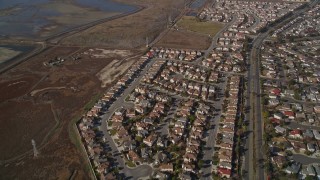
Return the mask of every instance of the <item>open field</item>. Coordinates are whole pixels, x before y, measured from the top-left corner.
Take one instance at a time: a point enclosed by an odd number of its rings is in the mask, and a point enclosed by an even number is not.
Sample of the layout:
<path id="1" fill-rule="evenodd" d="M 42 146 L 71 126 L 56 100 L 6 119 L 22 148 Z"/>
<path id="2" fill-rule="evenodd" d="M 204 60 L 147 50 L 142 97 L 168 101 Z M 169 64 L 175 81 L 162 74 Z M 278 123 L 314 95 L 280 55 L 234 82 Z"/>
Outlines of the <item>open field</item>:
<path id="1" fill-rule="evenodd" d="M 183 16 L 181 20 L 177 22 L 177 25 L 179 29 L 182 29 L 191 31 L 212 36 L 212 37 L 224 27 L 224 24 L 222 23 L 208 22 L 203 22 L 199 20 L 195 17 L 191 16 Z"/>
<path id="2" fill-rule="evenodd" d="M 66 179 L 71 176 L 74 171 L 77 170 L 75 179 L 88 179 L 88 174 L 85 168 L 84 160 L 79 151 L 70 139 L 69 130 L 70 124 L 73 119 L 83 113 L 83 109 L 86 105 L 95 95 L 103 93 L 129 66 L 121 66 L 121 63 L 133 63 L 137 55 L 142 53 L 138 51 L 130 51 L 101 49 L 89 55 L 84 53 L 88 51 L 88 48 L 68 47 L 53 47 L 39 55 L 2 74 L 3 78 L 0 82 L 0 111 L 6 113 L 1 113 L 0 118 L 0 135 L 4 138 L 3 143 L 0 149 L 0 179 L 10 179 L 15 178 L 20 179 L 27 176 L 31 179 L 42 179 L 59 178 Z M 108 83 L 101 81 L 97 75 L 103 69 L 103 73 L 110 73 L 105 67 L 109 65 L 116 58 L 120 66 L 108 69 L 117 72 L 117 76 L 109 77 Z M 58 66 L 46 67 L 43 63 L 57 56 L 67 59 L 64 63 Z M 40 157 L 36 159 L 32 159 L 32 152 L 31 139 L 35 139 L 40 152 Z M 72 54 L 82 57 L 76 61 L 68 57 Z M 106 57 L 102 54 L 105 52 L 109 52 Z M 37 174 L 34 169 L 39 169 Z M 104 86 L 102 89 L 102 82 Z"/>
<path id="3" fill-rule="evenodd" d="M 146 38 L 147 36 L 150 42 L 158 36 L 166 27 L 167 20 L 170 14 L 172 18 L 174 18 L 179 15 L 184 4 L 184 0 L 178 0 L 174 1 L 168 0 L 157 1 L 153 0 L 149 1 L 143 0 L 139 0 L 134 2 L 130 1 L 132 3 L 139 5 L 143 4 L 146 8 L 139 12 L 125 17 L 109 21 L 88 29 L 80 33 L 75 34 L 70 36 L 66 38 L 61 42 L 64 44 L 73 44 L 92 45 L 96 46 L 100 45 L 112 48 L 134 48 L 144 46 L 146 42 Z"/>
<path id="4" fill-rule="evenodd" d="M 192 32 L 183 30 L 176 30 L 172 29 L 158 42 L 154 45 L 157 47 L 175 48 L 182 49 L 197 49 L 202 50 L 207 49 L 210 45 L 211 41 L 209 37 L 206 35 L 196 34 Z"/>

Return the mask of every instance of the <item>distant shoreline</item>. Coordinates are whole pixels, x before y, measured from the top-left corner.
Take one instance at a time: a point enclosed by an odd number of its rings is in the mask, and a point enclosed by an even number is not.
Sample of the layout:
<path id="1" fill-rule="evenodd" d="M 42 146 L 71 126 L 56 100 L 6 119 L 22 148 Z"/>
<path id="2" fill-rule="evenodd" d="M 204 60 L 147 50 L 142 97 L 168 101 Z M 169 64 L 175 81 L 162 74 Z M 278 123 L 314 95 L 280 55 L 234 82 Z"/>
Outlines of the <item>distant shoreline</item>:
<path id="1" fill-rule="evenodd" d="M 7 40 L 5 39 L 13 40 L 22 41 L 20 40 L 27 41 L 45 41 L 73 31 L 78 31 L 90 27 L 112 20 L 126 16 L 138 12 L 144 8 L 144 7 L 128 2 L 120 2 L 116 0 L 111 0 L 107 3 L 114 3 L 118 4 L 119 8 L 115 5 L 116 9 L 114 10 L 98 9 L 97 5 L 93 6 L 86 6 L 76 1 L 68 2 L 69 5 L 83 9 L 88 9 L 92 12 L 101 13 L 97 16 L 93 16 L 96 14 L 89 13 L 86 19 L 83 23 L 80 19 L 79 24 L 70 22 L 76 22 L 78 21 L 76 16 L 69 16 L 65 18 L 70 19 L 61 23 L 59 19 L 63 19 L 63 16 L 44 16 L 43 18 L 50 23 L 40 27 L 36 32 L 29 33 L 28 30 L 24 33 L 15 33 L 11 34 L 9 28 L 7 34 L 6 31 L 0 36 L 0 40 Z M 50 30 L 50 27 L 55 27 L 55 30 Z M 63 3 L 57 5 L 60 6 L 65 3 Z M 86 13 L 81 16 L 86 16 Z M 26 26 L 28 29 L 29 27 L 27 24 Z M 40 9 L 42 5 L 38 7 Z M 49 7 L 48 11 L 51 9 Z M 23 25 L 20 27 L 23 28 Z"/>
<path id="2" fill-rule="evenodd" d="M 134 10 L 123 13 L 98 20 L 85 24 L 72 28 L 62 32 L 56 34 L 45 38 L 34 39 L 32 44 L 28 45 L 21 43 L 21 41 L 28 40 L 29 42 L 29 39 L 16 37 L 5 37 L 5 39 L 16 41 L 16 43 L 12 43 L 6 45 L 11 46 L 28 46 L 32 47 L 30 51 L 23 52 L 16 56 L 5 61 L 0 64 L 0 74 L 1 74 L 27 60 L 41 53 L 45 50 L 48 49 L 47 43 L 58 44 L 59 44 L 61 40 L 67 37 L 88 29 L 103 23 L 134 14 L 141 11 L 142 10 L 146 8 L 143 6 L 135 5 L 131 5 L 137 8 L 134 9 Z M 35 42 L 39 42 L 40 41 L 44 42 L 40 45 Z M 0 41 L 1 43 L 1 39 L 0 37 Z M 127 3 L 130 5 L 132 4 Z"/>
<path id="3" fill-rule="evenodd" d="M 57 34 L 47 37 L 44 41 L 48 42 L 53 40 L 57 38 L 59 38 L 60 40 L 66 37 L 88 29 L 97 25 L 110 21 L 120 18 L 128 16 L 136 13 L 146 8 L 144 6 L 132 5 L 133 6 L 138 7 L 134 10 L 130 11 L 116 15 L 101 19 L 85 24 L 75 27 Z M 51 43 L 57 44 L 60 42 L 52 42 Z"/>

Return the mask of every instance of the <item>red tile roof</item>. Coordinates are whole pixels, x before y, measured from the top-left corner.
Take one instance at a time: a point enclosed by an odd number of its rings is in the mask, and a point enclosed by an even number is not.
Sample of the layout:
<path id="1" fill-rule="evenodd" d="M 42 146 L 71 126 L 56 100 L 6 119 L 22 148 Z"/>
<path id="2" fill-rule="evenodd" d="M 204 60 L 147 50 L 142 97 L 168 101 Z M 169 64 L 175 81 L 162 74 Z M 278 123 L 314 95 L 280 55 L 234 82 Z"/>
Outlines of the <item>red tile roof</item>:
<path id="1" fill-rule="evenodd" d="M 290 132 L 291 135 L 295 135 L 299 134 L 300 135 L 301 134 L 301 130 L 297 129 L 295 129 L 291 131 Z"/>
<path id="2" fill-rule="evenodd" d="M 223 168 L 219 167 L 218 169 L 218 173 L 225 175 L 229 175 L 230 177 L 231 173 L 231 170 L 226 168 Z"/>
<path id="3" fill-rule="evenodd" d="M 272 93 L 276 95 L 280 95 L 281 91 L 280 89 L 276 88 L 272 90 Z"/>
<path id="4" fill-rule="evenodd" d="M 284 111 L 284 115 L 289 116 L 294 116 L 294 112 L 290 111 Z"/>

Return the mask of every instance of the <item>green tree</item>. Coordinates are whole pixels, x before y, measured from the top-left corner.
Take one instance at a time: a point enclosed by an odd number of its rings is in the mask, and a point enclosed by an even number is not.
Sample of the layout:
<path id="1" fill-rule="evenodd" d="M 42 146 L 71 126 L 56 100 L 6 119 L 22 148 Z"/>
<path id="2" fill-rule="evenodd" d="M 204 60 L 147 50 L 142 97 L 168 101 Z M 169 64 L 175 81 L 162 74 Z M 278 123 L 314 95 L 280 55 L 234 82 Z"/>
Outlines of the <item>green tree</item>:
<path id="1" fill-rule="evenodd" d="M 308 175 L 309 176 L 306 176 L 305 180 L 314 180 L 316 179 L 312 176 Z"/>
<path id="2" fill-rule="evenodd" d="M 198 168 L 201 169 L 204 163 L 204 162 L 205 161 L 201 160 L 199 161 L 198 162 Z"/>

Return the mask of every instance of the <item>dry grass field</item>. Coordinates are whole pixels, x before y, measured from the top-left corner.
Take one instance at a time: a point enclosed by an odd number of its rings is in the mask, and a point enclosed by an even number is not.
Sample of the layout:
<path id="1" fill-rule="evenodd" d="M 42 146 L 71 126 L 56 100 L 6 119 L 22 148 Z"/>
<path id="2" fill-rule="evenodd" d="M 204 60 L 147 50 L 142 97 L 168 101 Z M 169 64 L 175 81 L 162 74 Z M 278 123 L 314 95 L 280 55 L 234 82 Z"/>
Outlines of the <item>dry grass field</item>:
<path id="1" fill-rule="evenodd" d="M 172 29 L 158 42 L 154 45 L 157 47 L 175 48 L 180 49 L 195 49 L 204 50 L 208 48 L 210 46 L 211 40 L 208 36 L 209 35 L 204 35 L 184 30 L 178 30 Z"/>
<path id="2" fill-rule="evenodd" d="M 3 77 L 0 81 L 0 112 L 5 112 L 0 114 L 0 135 L 3 139 L 0 149 L 0 179 L 24 179 L 25 176 L 29 179 L 67 179 L 76 171 L 76 179 L 89 179 L 89 174 L 85 161 L 78 144 L 75 140 L 75 136 L 70 129 L 71 125 L 84 113 L 84 108 L 92 99 L 98 95 L 103 93 L 128 67 L 118 66 L 119 73 L 113 78 L 109 77 L 107 83 L 102 81 L 97 74 L 111 63 L 115 58 L 120 62 L 129 60 L 131 63 L 137 60 L 129 57 L 135 57 L 142 52 L 134 51 L 129 51 L 125 53 L 115 50 L 106 57 L 95 58 L 88 55 L 82 54 L 89 49 L 63 47 L 53 47 L 41 54 L 0 75 Z M 62 65 L 53 67 L 46 67 L 43 63 L 57 56 L 66 57 L 74 53 L 79 54 L 82 59 L 75 61 L 68 59 Z M 41 154 L 35 160 L 32 156 L 32 150 L 31 139 L 35 140 Z M 106 69 L 104 73 L 109 73 Z"/>
<path id="3" fill-rule="evenodd" d="M 146 8 L 137 13 L 121 18 L 109 21 L 88 29 L 80 33 L 75 34 L 70 36 L 66 38 L 61 42 L 64 44 L 74 44 L 91 45 L 98 46 L 100 45 L 112 48 L 135 48 L 139 47 L 144 46 L 146 41 L 146 36 L 151 41 L 157 37 L 166 27 L 167 20 L 170 15 L 173 18 L 177 16 L 181 13 L 181 10 L 184 4 L 184 0 L 163 0 L 159 1 L 153 0 L 148 1 L 146 0 L 139 0 L 132 2 L 131 0 L 130 2 L 138 5 L 142 5 Z"/>
<path id="4" fill-rule="evenodd" d="M 191 16 L 183 16 L 180 21 L 177 22 L 177 25 L 179 29 L 189 30 L 190 31 L 202 34 L 211 35 L 212 37 L 224 27 L 224 24 L 222 23 L 208 22 L 203 22 L 199 20 L 195 17 Z"/>

